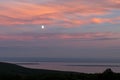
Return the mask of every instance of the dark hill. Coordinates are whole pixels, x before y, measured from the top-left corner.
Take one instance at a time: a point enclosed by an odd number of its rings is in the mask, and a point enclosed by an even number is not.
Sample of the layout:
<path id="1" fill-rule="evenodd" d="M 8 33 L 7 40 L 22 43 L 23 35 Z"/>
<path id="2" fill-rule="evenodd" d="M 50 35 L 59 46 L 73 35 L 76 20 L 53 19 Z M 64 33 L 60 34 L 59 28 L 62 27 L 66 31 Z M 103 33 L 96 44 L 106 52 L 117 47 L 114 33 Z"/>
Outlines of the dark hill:
<path id="1" fill-rule="evenodd" d="M 28 75 L 31 74 L 35 74 L 48 73 L 62 73 L 63 71 L 47 70 L 43 69 L 35 69 L 27 68 L 14 64 L 10 63 L 0 62 L 0 74 L 24 74 Z"/>
<path id="2" fill-rule="evenodd" d="M 72 72 L 58 71 L 52 70 L 36 69 L 32 69 L 19 66 L 15 64 L 6 63 L 0 62 L 0 80 L 120 80 L 120 73 L 114 73 L 111 69 L 107 69 L 102 73 L 92 74 L 82 73 Z"/>
<path id="3" fill-rule="evenodd" d="M 0 74 L 16 74 L 17 73 L 22 74 L 26 74 L 31 73 L 31 70 L 27 68 L 22 67 L 15 64 L 6 63 L 0 62 Z"/>

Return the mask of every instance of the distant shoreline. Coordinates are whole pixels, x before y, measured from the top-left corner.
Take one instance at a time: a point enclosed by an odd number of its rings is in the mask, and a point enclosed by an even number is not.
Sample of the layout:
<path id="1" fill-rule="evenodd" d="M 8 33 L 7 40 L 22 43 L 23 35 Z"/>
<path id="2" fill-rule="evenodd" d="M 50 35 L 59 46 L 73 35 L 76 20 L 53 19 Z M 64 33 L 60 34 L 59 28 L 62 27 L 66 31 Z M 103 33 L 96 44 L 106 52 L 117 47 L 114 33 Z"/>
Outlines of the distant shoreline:
<path id="1" fill-rule="evenodd" d="M 91 67 L 120 67 L 120 65 L 64 65 L 67 66 L 83 66 L 88 67 L 86 66 Z"/>
<path id="2" fill-rule="evenodd" d="M 82 64 L 84 65 L 81 64 L 79 65 L 61 65 L 64 66 L 79 66 L 92 67 L 120 67 L 120 65 L 113 65 L 115 64 L 112 65 L 108 64 L 104 65 L 100 64 L 96 65 L 92 64 Z M 14 64 L 23 65 L 40 65 L 40 63 L 38 62 L 19 62 L 21 63 L 16 63 Z"/>

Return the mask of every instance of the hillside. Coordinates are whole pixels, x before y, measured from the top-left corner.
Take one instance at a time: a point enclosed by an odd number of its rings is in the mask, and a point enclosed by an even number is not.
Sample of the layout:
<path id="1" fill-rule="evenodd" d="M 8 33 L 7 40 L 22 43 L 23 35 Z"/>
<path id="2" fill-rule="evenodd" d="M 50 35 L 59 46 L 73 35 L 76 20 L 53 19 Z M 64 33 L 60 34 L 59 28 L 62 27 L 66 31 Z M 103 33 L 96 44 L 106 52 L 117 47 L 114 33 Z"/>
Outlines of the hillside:
<path id="1" fill-rule="evenodd" d="M 111 71 L 113 70 L 109 69 L 108 69 L 102 73 L 94 74 L 81 73 L 73 72 L 58 71 L 52 70 L 36 69 L 32 69 L 19 66 L 15 64 L 6 63 L 0 62 L 0 80 L 120 80 L 120 73 L 115 73 Z"/>

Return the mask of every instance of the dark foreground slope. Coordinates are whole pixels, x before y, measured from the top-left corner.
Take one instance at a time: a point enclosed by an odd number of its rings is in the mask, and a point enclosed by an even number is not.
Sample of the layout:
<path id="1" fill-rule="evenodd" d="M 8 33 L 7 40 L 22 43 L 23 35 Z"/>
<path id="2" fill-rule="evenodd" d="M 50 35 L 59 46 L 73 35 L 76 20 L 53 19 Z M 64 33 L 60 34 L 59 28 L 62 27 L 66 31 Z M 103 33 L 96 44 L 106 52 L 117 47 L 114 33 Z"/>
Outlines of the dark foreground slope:
<path id="1" fill-rule="evenodd" d="M 0 80 L 120 80 L 120 75 L 119 73 L 115 73 L 113 72 L 109 69 L 108 68 L 105 72 L 97 74 L 93 74 L 81 73 L 72 72 L 58 71 L 50 70 L 36 69 L 32 69 L 26 68 L 13 64 L 0 62 Z"/>

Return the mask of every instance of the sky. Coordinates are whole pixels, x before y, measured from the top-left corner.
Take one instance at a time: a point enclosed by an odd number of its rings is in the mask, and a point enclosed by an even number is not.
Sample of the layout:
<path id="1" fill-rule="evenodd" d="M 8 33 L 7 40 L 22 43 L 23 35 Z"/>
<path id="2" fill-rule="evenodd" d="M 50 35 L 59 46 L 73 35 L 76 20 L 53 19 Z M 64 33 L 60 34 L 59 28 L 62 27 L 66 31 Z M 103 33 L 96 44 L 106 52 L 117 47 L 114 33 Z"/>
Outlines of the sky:
<path id="1" fill-rule="evenodd" d="M 120 0 L 0 0 L 0 57 L 43 57 L 64 58 L 106 58 L 113 59 L 120 58 Z M 43 30 L 41 27 L 43 24 L 45 27 Z"/>

